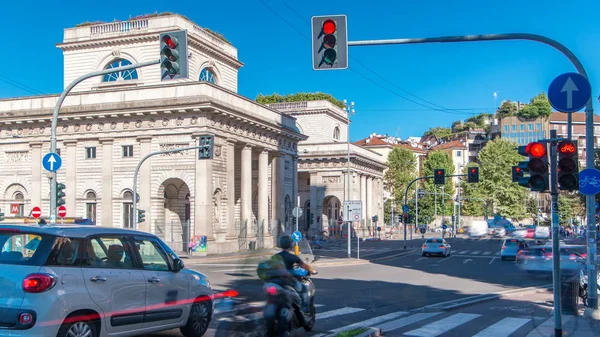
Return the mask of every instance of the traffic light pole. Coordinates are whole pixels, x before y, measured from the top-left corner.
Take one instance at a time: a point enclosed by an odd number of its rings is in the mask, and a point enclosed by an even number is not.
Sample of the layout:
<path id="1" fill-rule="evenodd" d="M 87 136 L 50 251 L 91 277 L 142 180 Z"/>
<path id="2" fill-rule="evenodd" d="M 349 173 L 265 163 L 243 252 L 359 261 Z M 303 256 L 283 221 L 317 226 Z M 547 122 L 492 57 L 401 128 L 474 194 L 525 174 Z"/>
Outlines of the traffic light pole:
<path id="1" fill-rule="evenodd" d="M 555 337 L 562 337 L 561 297 L 560 278 L 561 271 L 560 268 L 559 225 L 558 202 L 559 191 L 558 188 L 558 179 L 557 175 L 558 171 L 557 154 L 556 146 L 557 130 L 550 130 L 550 169 L 551 205 L 552 246 L 553 272 L 553 296 L 555 331 Z"/>
<path id="2" fill-rule="evenodd" d="M 159 151 L 151 153 L 143 157 L 139 162 L 136 168 L 134 173 L 133 188 L 133 215 L 135 220 L 134 227 L 137 231 L 138 224 L 137 217 L 137 206 L 138 200 L 137 187 L 137 183 L 139 171 L 143 163 L 149 158 L 156 155 L 162 154 L 179 152 L 198 149 L 205 147 L 201 145 L 197 146 L 182 148 Z"/>
<path id="3" fill-rule="evenodd" d="M 57 141 L 56 132 L 58 121 L 58 115 L 61 107 L 67 95 L 76 85 L 85 80 L 90 78 L 104 75 L 122 71 L 134 69 L 159 64 L 161 60 L 154 60 L 154 61 L 139 63 L 116 68 L 107 69 L 100 71 L 93 72 L 80 76 L 70 83 L 62 92 L 54 108 L 51 126 L 51 133 L 50 152 L 56 153 L 57 147 Z M 50 224 L 56 224 L 57 202 L 56 193 L 57 173 L 55 170 L 51 176 L 50 207 Z"/>
<path id="4" fill-rule="evenodd" d="M 379 40 L 348 41 L 348 46 L 361 46 L 403 44 L 442 43 L 474 42 L 485 41 L 525 40 L 539 42 L 545 44 L 554 48 L 566 56 L 576 69 L 578 73 L 587 79 L 587 73 L 581 62 L 572 51 L 562 44 L 557 41 L 541 35 L 525 33 L 509 33 L 507 34 L 492 34 L 460 36 L 449 36 L 426 38 L 389 39 Z M 590 289 L 596 289 L 597 285 L 596 256 L 596 243 L 595 208 L 595 197 L 588 195 L 586 198 L 586 204 L 588 243 L 587 260 L 588 280 Z M 594 117 L 592 101 L 591 98 L 587 103 L 585 108 L 586 118 L 586 147 L 587 151 L 586 158 L 586 168 L 594 168 L 593 148 L 594 150 Z M 598 297 L 597 292 L 591 291 L 588 295 L 588 308 L 593 310 L 586 310 L 586 315 L 589 315 L 598 309 Z M 571 119 L 571 114 L 568 114 L 568 118 Z M 593 238 L 593 242 L 589 241 Z"/>

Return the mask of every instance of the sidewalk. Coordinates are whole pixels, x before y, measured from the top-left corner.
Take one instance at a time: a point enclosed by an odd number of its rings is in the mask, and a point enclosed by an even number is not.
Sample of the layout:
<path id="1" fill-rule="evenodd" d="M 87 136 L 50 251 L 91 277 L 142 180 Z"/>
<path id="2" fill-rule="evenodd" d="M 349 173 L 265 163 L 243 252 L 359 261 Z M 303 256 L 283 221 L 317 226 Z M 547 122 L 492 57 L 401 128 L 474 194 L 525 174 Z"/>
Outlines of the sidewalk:
<path id="1" fill-rule="evenodd" d="M 596 337 L 600 336 L 600 324 L 596 321 L 592 321 L 582 316 L 563 315 L 562 320 L 563 336 L 565 337 L 569 336 L 576 337 Z M 529 333 L 526 337 L 555 337 L 554 326 L 554 319 L 550 318 L 541 325 Z"/>

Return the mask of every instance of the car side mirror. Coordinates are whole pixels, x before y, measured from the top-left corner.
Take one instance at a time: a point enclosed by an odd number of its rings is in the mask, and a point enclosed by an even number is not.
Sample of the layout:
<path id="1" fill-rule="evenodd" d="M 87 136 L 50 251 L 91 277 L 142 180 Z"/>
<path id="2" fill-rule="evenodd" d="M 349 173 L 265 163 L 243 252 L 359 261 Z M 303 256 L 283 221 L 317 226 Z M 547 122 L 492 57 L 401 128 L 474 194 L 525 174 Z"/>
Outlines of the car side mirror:
<path id="1" fill-rule="evenodd" d="M 178 272 L 184 269 L 185 267 L 184 263 L 181 259 L 177 258 L 173 260 L 173 266 L 174 272 Z"/>

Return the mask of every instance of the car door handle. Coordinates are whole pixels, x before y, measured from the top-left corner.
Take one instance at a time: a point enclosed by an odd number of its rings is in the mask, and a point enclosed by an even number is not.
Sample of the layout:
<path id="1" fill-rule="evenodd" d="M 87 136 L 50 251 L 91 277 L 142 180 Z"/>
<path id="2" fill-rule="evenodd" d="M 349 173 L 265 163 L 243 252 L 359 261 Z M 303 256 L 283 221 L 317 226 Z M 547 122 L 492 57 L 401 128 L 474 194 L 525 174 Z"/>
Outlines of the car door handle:
<path id="1" fill-rule="evenodd" d="M 156 278 L 157 277 L 153 277 L 149 279 L 148 278 L 148 282 L 152 283 L 156 283 L 160 282 L 160 279 Z"/>
<path id="2" fill-rule="evenodd" d="M 91 276 L 90 281 L 95 282 L 105 282 L 107 279 L 103 277 L 97 276 L 93 277 L 92 278 Z"/>

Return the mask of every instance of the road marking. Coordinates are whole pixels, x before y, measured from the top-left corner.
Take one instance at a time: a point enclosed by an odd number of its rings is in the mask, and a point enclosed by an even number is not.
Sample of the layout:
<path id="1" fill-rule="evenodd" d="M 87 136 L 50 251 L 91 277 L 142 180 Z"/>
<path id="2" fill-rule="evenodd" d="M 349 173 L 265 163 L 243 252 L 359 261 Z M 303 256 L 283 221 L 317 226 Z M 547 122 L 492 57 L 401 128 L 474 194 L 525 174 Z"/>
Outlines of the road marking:
<path id="1" fill-rule="evenodd" d="M 401 318 L 397 320 L 393 321 L 377 326 L 377 328 L 381 329 L 384 333 L 394 330 L 399 329 L 412 324 L 428 319 L 437 315 L 441 314 L 441 312 L 435 312 L 431 313 L 420 313 L 414 314 L 410 316 Z"/>
<path id="2" fill-rule="evenodd" d="M 247 322 L 252 321 L 259 320 L 263 318 L 263 313 L 262 311 L 260 312 L 255 312 L 250 314 L 244 315 L 240 315 L 232 317 L 228 317 L 218 318 L 217 321 L 234 322 Z"/>
<path id="3" fill-rule="evenodd" d="M 443 262 L 453 257 L 454 256 L 449 256 L 445 258 L 437 262 L 439 263 Z"/>
<path id="4" fill-rule="evenodd" d="M 329 331 L 331 333 L 338 333 L 356 328 L 368 326 L 372 326 L 379 323 L 388 321 L 404 315 L 408 314 L 408 312 L 399 311 L 401 312 L 396 312 L 376 317 L 360 322 L 352 324 Z"/>
<path id="5" fill-rule="evenodd" d="M 459 313 L 429 324 L 417 329 L 405 333 L 403 334 L 409 336 L 422 337 L 435 337 L 447 332 L 455 328 L 476 318 L 482 316 L 478 314 Z"/>
<path id="6" fill-rule="evenodd" d="M 495 260 L 496 258 L 495 257 L 493 258 L 492 259 L 489 264 L 492 264 Z"/>
<path id="7" fill-rule="evenodd" d="M 424 259 L 427 259 L 427 257 L 422 257 L 418 259 L 417 258 L 416 262 L 420 261 Z"/>
<path id="8" fill-rule="evenodd" d="M 489 255 L 492 253 L 489 251 L 487 251 L 482 254 L 484 255 Z"/>
<path id="9" fill-rule="evenodd" d="M 472 337 L 508 337 L 517 330 L 530 321 L 530 319 L 524 318 L 519 318 L 507 317 L 499 321 L 483 330 Z"/>
<path id="10" fill-rule="evenodd" d="M 333 317 L 338 316 L 355 313 L 358 312 L 366 310 L 361 308 L 344 307 L 339 309 L 328 311 L 321 313 L 317 313 L 316 318 L 317 320 L 321 319 L 325 319 Z"/>
<path id="11" fill-rule="evenodd" d="M 501 254 L 501 252 L 497 252 L 496 251 L 495 256 L 500 256 Z"/>
<path id="12" fill-rule="evenodd" d="M 462 251 L 458 254 L 466 254 L 470 251 L 466 250 L 464 251 Z"/>
<path id="13" fill-rule="evenodd" d="M 473 255 L 477 255 L 481 252 L 479 251 L 474 251 L 470 253 Z"/>

